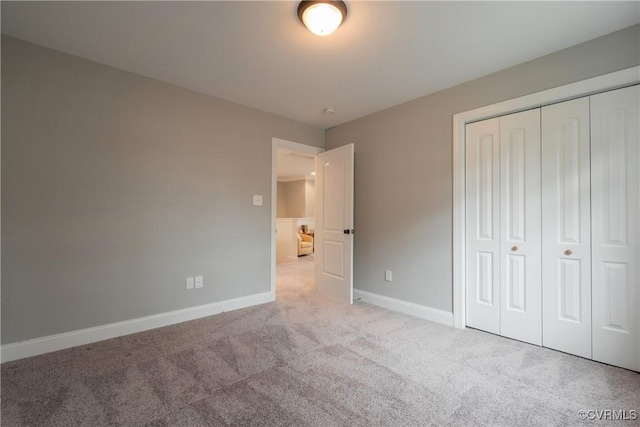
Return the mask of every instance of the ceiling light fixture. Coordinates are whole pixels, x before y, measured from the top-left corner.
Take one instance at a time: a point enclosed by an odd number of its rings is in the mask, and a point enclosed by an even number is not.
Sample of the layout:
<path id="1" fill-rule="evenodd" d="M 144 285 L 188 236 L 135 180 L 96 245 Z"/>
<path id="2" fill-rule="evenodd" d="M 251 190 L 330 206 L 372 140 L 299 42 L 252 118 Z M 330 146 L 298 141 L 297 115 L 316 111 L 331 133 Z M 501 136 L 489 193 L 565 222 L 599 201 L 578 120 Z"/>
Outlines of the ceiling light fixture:
<path id="1" fill-rule="evenodd" d="M 300 21 L 313 33 L 320 36 L 324 36 L 332 34 L 341 24 L 347 16 L 347 7 L 344 1 L 332 1 L 326 0 L 324 1 L 301 1 L 297 11 Z"/>

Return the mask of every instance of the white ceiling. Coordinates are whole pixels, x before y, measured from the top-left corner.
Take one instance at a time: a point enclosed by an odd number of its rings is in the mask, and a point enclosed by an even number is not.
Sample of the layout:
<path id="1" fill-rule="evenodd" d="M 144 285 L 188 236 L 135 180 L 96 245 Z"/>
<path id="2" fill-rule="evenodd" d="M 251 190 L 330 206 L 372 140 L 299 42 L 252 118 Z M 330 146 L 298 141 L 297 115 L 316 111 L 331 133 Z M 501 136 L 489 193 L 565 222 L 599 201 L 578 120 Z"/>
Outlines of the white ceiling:
<path id="1" fill-rule="evenodd" d="M 278 181 L 284 182 L 304 179 L 315 180 L 315 176 L 310 174 L 315 171 L 315 157 L 313 154 L 305 153 L 287 149 L 278 148 L 277 153 L 277 175 Z"/>
<path id="2" fill-rule="evenodd" d="M 344 24 L 330 37 L 318 37 L 308 32 L 296 18 L 297 1 L 138 2 L 2 2 L 2 31 L 12 36 L 306 123 L 325 128 L 518 64 L 640 22 L 640 2 L 576 2 L 512 2 L 360 1 L 346 0 L 350 14 Z M 322 112 L 328 106 L 336 109 L 332 116 Z"/>

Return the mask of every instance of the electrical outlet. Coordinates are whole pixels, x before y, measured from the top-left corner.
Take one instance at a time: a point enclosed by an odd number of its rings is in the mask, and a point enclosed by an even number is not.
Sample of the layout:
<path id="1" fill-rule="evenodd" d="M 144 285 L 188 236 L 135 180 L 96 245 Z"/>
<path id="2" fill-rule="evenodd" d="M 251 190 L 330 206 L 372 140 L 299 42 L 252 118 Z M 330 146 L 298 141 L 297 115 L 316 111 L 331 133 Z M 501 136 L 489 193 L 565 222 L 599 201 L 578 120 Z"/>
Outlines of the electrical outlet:
<path id="1" fill-rule="evenodd" d="M 185 285 L 186 290 L 189 290 L 194 289 L 194 277 L 187 277 L 186 280 L 186 287 Z"/>
<path id="2" fill-rule="evenodd" d="M 385 270 L 385 281 L 390 282 L 392 282 L 392 271 L 390 270 Z"/>
<path id="3" fill-rule="evenodd" d="M 262 206 L 263 202 L 263 198 L 262 195 L 254 195 L 253 198 L 253 205 L 258 206 Z"/>
<path id="4" fill-rule="evenodd" d="M 203 286 L 203 276 L 196 276 L 195 279 L 195 288 L 202 288 Z"/>

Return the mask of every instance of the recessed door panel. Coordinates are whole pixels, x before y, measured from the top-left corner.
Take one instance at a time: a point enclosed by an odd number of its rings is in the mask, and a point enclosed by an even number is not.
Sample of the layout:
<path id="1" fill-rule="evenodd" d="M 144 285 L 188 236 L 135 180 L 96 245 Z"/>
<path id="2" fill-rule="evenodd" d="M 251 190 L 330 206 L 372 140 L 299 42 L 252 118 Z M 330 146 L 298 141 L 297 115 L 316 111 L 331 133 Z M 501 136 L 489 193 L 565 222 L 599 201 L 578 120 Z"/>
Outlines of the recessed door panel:
<path id="1" fill-rule="evenodd" d="M 558 309 L 557 319 L 560 321 L 566 321 L 570 322 L 581 323 L 582 319 L 582 294 L 581 265 L 580 260 L 558 259 L 558 285 L 557 289 Z"/>
<path id="2" fill-rule="evenodd" d="M 592 181 L 593 330 L 593 359 L 600 361 L 640 371 L 640 322 L 639 313 L 640 297 L 638 288 L 640 284 L 640 173 L 639 129 L 640 125 L 640 92 L 639 85 L 591 96 Z"/>
<path id="3" fill-rule="evenodd" d="M 507 273 L 506 277 L 507 301 L 506 309 L 509 310 L 524 313 L 526 312 L 526 258 L 523 256 L 508 255 Z"/>
<path id="4" fill-rule="evenodd" d="M 629 286 L 628 275 L 628 264 L 624 263 L 620 263 L 604 262 L 600 268 L 602 274 L 601 281 L 603 300 L 598 304 L 603 318 L 602 327 L 611 330 L 619 332 L 629 332 L 629 320 L 627 304 Z"/>
<path id="5" fill-rule="evenodd" d="M 603 228 L 603 243 L 612 246 L 619 246 L 623 247 L 627 245 L 628 216 L 628 196 L 627 191 L 629 187 L 627 176 L 627 151 L 625 133 L 626 115 L 624 111 L 618 110 L 601 115 L 601 133 L 594 136 L 600 146 L 594 149 L 599 150 L 602 158 L 598 159 L 602 164 L 596 166 L 601 169 L 598 174 L 602 180 L 601 185 L 596 184 L 595 188 L 600 188 L 607 194 L 602 194 L 604 205 L 601 213 L 603 214 L 602 223 L 597 224 Z"/>
<path id="6" fill-rule="evenodd" d="M 344 197 L 335 197 L 336 194 L 340 194 L 344 192 L 346 162 L 339 160 L 331 160 L 333 161 L 324 162 L 321 166 L 323 170 L 323 184 L 322 188 L 324 201 L 323 207 L 324 229 L 328 231 L 342 233 L 344 226 Z"/>
<path id="7" fill-rule="evenodd" d="M 536 109 L 506 116 L 500 118 L 500 171 L 501 225 L 500 231 L 501 247 L 501 335 L 539 345 L 542 341 L 541 310 L 541 239 L 540 232 L 541 216 L 540 193 L 540 110 Z"/>
<path id="8" fill-rule="evenodd" d="M 322 266 L 322 274 L 332 276 L 339 279 L 344 279 L 344 242 L 340 241 L 333 241 L 326 238 L 323 242 L 324 256 Z"/>
<path id="9" fill-rule="evenodd" d="M 581 152 L 580 147 L 580 139 L 579 118 L 571 117 L 560 123 L 560 133 L 557 137 L 557 141 L 560 145 L 557 153 L 558 157 L 557 162 L 558 167 L 557 180 L 558 207 L 559 243 L 580 243 L 581 206 L 580 201 L 581 176 L 580 159 Z"/>
<path id="10" fill-rule="evenodd" d="M 509 156 L 506 172 L 507 174 L 502 184 L 506 186 L 505 195 L 507 198 L 504 202 L 508 204 L 507 209 L 508 235 L 508 239 L 512 241 L 525 241 L 526 210 L 525 212 L 525 183 L 526 179 L 525 152 L 525 138 L 526 134 L 525 129 L 521 128 L 511 129 L 508 135 L 509 139 L 507 144 L 508 152 L 505 154 Z"/>
<path id="11" fill-rule="evenodd" d="M 500 330 L 500 245 L 499 232 L 500 228 L 499 155 L 499 119 L 493 119 L 467 125 L 466 130 L 466 225 L 467 233 L 466 256 L 466 317 L 468 326 L 499 334 Z"/>
<path id="12" fill-rule="evenodd" d="M 591 359 L 591 296 L 590 163 L 589 98 L 585 97 L 542 108 L 542 249 L 543 345 L 552 348 Z"/>
<path id="13" fill-rule="evenodd" d="M 494 253 L 489 253 L 477 252 L 477 269 L 478 267 L 477 275 L 478 279 L 476 280 L 477 288 L 476 292 L 477 294 L 477 303 L 492 306 L 494 305 L 493 293 L 494 285 L 494 273 L 493 269 L 494 261 Z"/>
<path id="14" fill-rule="evenodd" d="M 496 185 L 494 173 L 495 170 L 494 159 L 498 153 L 493 151 L 498 149 L 494 135 L 486 134 L 480 137 L 479 146 L 476 160 L 478 167 L 477 189 L 478 207 L 477 215 L 478 221 L 478 239 L 489 240 L 493 240 L 494 236 L 493 228 L 494 222 L 494 213 L 493 211 L 495 199 L 497 196 L 494 191 Z"/>

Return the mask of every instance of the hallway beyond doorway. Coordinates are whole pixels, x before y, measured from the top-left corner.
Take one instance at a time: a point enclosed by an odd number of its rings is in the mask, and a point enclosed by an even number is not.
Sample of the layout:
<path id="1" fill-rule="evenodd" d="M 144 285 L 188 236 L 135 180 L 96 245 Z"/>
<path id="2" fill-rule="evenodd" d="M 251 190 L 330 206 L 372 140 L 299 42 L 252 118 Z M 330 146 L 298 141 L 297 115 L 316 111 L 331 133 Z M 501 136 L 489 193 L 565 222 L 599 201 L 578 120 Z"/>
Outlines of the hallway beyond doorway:
<path id="1" fill-rule="evenodd" d="M 276 300 L 286 294 L 316 291 L 315 276 L 315 258 L 314 254 L 301 256 L 291 262 L 276 264 Z"/>

